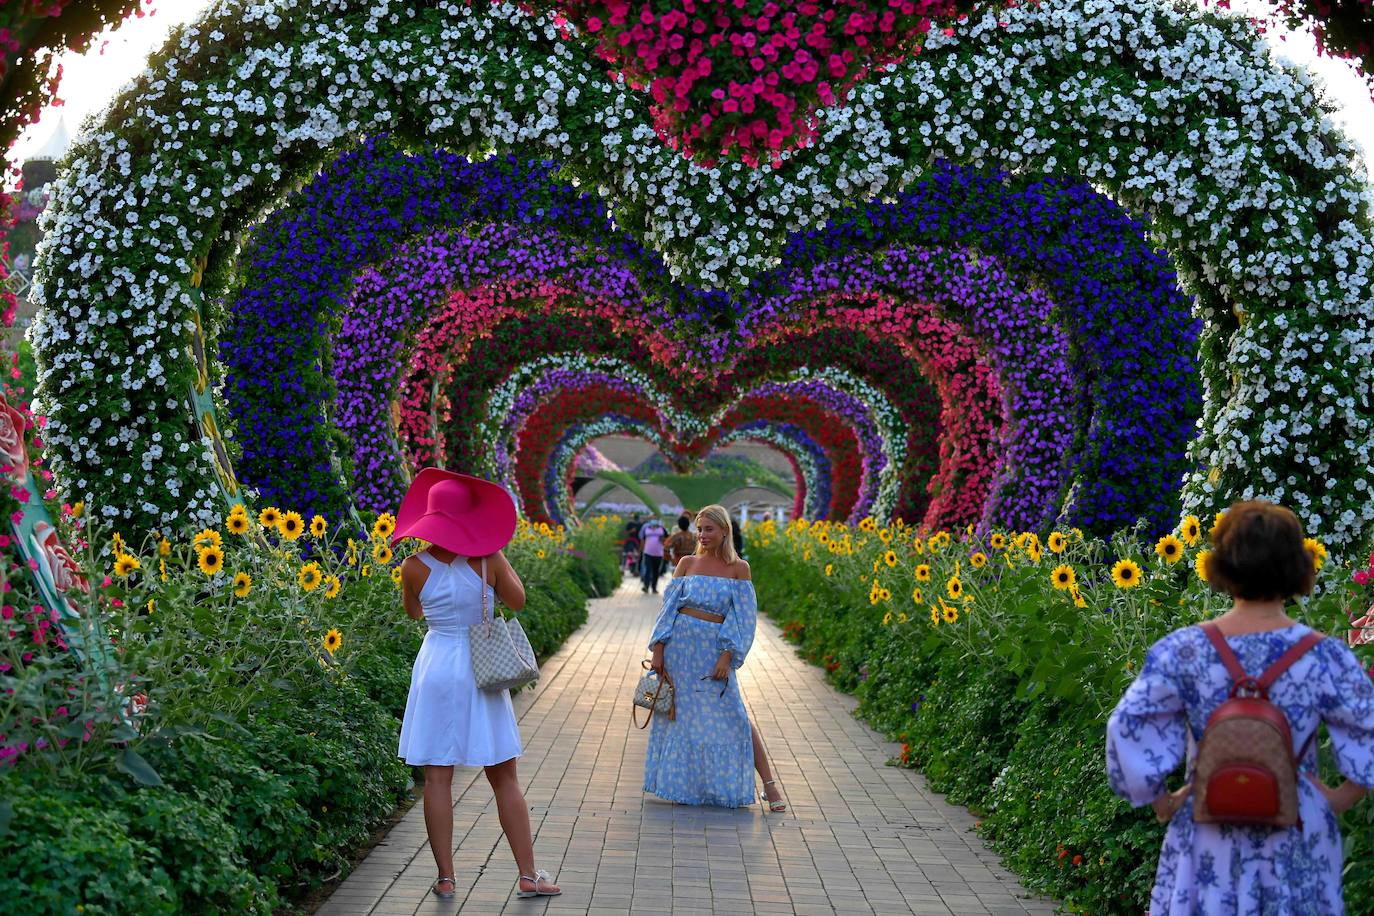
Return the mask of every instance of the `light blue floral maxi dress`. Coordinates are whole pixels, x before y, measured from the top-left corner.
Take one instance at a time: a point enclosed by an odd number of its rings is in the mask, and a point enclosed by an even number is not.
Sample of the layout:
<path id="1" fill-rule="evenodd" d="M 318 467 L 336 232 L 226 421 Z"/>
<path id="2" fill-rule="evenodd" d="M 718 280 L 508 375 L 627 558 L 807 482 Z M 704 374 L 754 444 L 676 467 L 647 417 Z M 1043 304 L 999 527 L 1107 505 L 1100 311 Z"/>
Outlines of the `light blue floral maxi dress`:
<path id="1" fill-rule="evenodd" d="M 1169 825 L 1160 855 L 1149 914 L 1233 916 L 1344 913 L 1341 885 L 1342 845 L 1336 819 L 1322 795 L 1306 777 L 1299 780 L 1301 825 L 1284 830 L 1193 823 L 1191 795 Z M 1187 755 L 1189 766 L 1209 715 L 1228 697 L 1231 681 L 1213 646 L 1199 627 L 1187 627 L 1164 637 L 1150 649 L 1140 674 L 1110 717 L 1107 736 L 1107 769 L 1112 789 L 1137 807 L 1149 803 L 1166 788 L 1166 778 Z M 1363 786 L 1374 786 L 1374 684 L 1350 648 L 1329 637 L 1310 650 L 1271 687 L 1270 699 L 1283 710 L 1291 726 L 1296 750 L 1303 748 L 1321 721 L 1326 723 L 1338 767 L 1346 777 Z M 1227 641 L 1248 674 L 1257 677 L 1310 630 L 1301 624 L 1274 631 L 1228 637 Z M 1300 765 L 1306 773 L 1315 773 L 1316 748 L 1309 748 Z"/>
<path id="2" fill-rule="evenodd" d="M 668 587 L 649 643 L 665 642 L 664 663 L 676 690 L 676 720 L 655 715 L 652 724 L 645 767 L 644 791 L 681 804 L 739 807 L 755 802 L 754 763 L 750 726 L 735 673 L 723 682 L 709 678 L 722 651 L 729 649 L 733 670 L 741 667 L 753 641 L 758 613 L 752 582 L 715 576 L 691 575 L 674 579 Z M 677 613 L 682 606 L 725 616 L 720 625 Z"/>

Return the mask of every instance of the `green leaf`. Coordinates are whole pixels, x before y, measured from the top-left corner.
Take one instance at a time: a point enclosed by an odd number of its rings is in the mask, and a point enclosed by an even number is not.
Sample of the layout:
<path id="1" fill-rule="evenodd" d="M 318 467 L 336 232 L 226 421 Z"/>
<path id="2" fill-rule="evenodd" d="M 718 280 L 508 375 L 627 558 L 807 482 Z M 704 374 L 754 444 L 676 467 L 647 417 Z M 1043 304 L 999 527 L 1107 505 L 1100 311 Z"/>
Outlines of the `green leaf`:
<path id="1" fill-rule="evenodd" d="M 10 826 L 14 813 L 12 802 L 8 800 L 0 800 L 0 837 L 8 836 L 10 830 Z"/>
<path id="2" fill-rule="evenodd" d="M 160 787 L 164 785 L 160 777 L 150 764 L 133 749 L 125 748 L 116 758 L 115 763 L 118 770 L 128 775 L 141 785 L 153 787 Z"/>

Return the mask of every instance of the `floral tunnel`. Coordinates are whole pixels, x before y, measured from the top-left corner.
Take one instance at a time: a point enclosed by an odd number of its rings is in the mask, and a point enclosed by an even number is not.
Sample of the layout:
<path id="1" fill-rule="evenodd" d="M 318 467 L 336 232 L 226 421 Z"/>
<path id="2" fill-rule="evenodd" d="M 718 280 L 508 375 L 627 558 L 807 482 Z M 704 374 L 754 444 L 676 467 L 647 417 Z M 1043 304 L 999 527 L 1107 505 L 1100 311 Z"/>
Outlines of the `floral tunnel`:
<path id="1" fill-rule="evenodd" d="M 724 436 L 760 423 L 768 427 L 789 426 L 798 429 L 827 451 L 827 464 L 834 467 L 832 483 L 839 501 L 817 507 L 797 507 L 812 517 L 864 515 L 875 498 L 876 471 L 881 470 L 881 439 L 865 404 L 818 381 L 764 385 L 747 393 L 711 423 L 708 433 L 686 444 L 675 440 L 653 400 L 655 392 L 636 389 L 608 390 L 594 374 L 583 389 L 578 379 L 565 379 L 563 388 L 543 401 L 518 431 L 520 441 L 515 463 L 515 480 L 528 514 L 561 518 L 558 508 L 567 482 L 560 473 L 546 470 L 568 460 L 562 438 L 568 428 L 595 422 L 605 414 L 625 418 L 654 430 L 654 442 L 673 466 L 686 470 L 717 447 Z M 820 492 L 815 480 L 799 479 L 799 492 Z"/>
<path id="2" fill-rule="evenodd" d="M 346 328 L 358 332 L 359 344 L 351 347 L 345 341 L 343 357 L 335 361 L 335 372 L 341 393 L 336 411 L 341 427 L 375 428 L 375 418 L 381 409 L 376 402 L 379 397 L 385 403 L 385 387 L 371 384 L 378 371 L 377 366 L 395 365 L 397 361 L 395 354 L 396 344 L 392 337 L 380 342 L 376 325 L 398 327 L 401 338 L 413 333 L 407 322 L 406 305 L 417 288 L 424 289 L 432 296 L 443 290 L 453 278 L 452 271 L 445 272 L 443 264 L 469 264 L 473 259 L 466 257 L 437 257 L 468 246 L 467 255 L 475 246 L 490 255 L 492 249 L 485 246 L 488 237 L 484 235 L 479 239 L 442 239 L 437 236 L 421 243 L 421 253 L 392 259 L 410 268 L 395 272 L 384 279 L 382 274 L 372 269 L 365 273 L 359 282 L 358 295 L 354 296 L 355 307 L 345 322 Z M 1022 421 L 1018 426 L 1040 434 L 1037 445 L 1042 456 L 1047 456 L 1051 461 L 1050 473 L 1043 476 L 1051 482 L 1047 486 L 1041 481 L 1042 490 L 1052 495 L 1045 497 L 1050 501 L 1059 495 L 1054 485 L 1055 471 L 1053 464 L 1059 462 L 1059 455 L 1063 452 L 1064 428 L 1063 415 L 1072 411 L 1064 405 L 1077 387 L 1064 382 L 1064 370 L 1061 364 L 1050 367 L 1050 371 L 1024 374 L 1024 378 L 1050 383 L 1045 387 L 1048 394 L 1043 400 L 1032 400 L 1033 407 L 1061 400 L 1059 423 L 1029 423 Z M 1029 337 L 1016 332 L 1027 328 L 1036 333 L 1049 305 L 1044 299 L 1028 308 L 1018 307 L 1003 309 L 1014 318 L 1007 322 L 1010 327 L 1004 337 L 1011 341 L 1011 349 L 1003 347 L 1003 352 L 1011 354 L 1013 358 L 1003 360 L 1006 365 L 1016 367 L 1024 362 L 1015 358 L 1015 345 L 1018 340 L 1032 341 L 1041 340 L 1040 349 L 1026 348 L 1032 358 L 1047 353 L 1053 355 L 1063 351 L 1066 342 L 1061 337 L 1044 342 L 1044 333 Z M 853 283 L 851 278 L 879 272 L 878 284 L 890 281 L 889 271 L 875 268 L 887 263 L 895 251 L 885 250 L 877 253 L 868 264 L 857 264 L 852 257 L 844 264 L 827 272 L 823 265 L 815 265 L 813 270 L 796 281 L 798 288 L 824 289 L 845 285 L 836 282 L 835 277 L 840 274 L 850 279 L 856 295 L 861 295 L 860 284 Z M 1156 285 L 1153 289 L 1131 290 L 1129 276 L 1120 283 L 1129 292 L 1138 292 L 1137 298 L 1147 300 L 1163 298 L 1167 306 L 1161 311 L 1149 311 L 1146 315 L 1159 315 L 1158 326 L 1167 328 L 1169 321 L 1177 319 L 1178 296 L 1172 293 L 1171 275 L 1160 269 L 1162 259 L 1155 257 L 1152 264 L 1147 256 L 1143 271 L 1135 260 L 1125 261 L 1137 272 L 1148 276 L 1153 271 L 1164 275 L 1155 277 Z M 577 263 L 575 250 L 570 253 L 567 246 L 561 251 L 549 247 L 560 239 L 551 236 L 531 245 L 532 252 L 517 251 L 503 254 L 495 260 L 502 268 L 519 274 L 519 268 L 533 261 L 546 266 L 551 264 L 565 271 Z M 913 249 L 899 256 L 899 260 L 908 268 L 902 282 L 890 282 L 899 293 L 909 295 L 923 283 L 927 285 L 940 278 L 929 266 L 940 259 L 940 253 Z M 598 296 L 601 303 L 615 302 L 615 294 L 607 294 L 608 287 L 619 290 L 634 289 L 636 278 L 627 273 L 612 280 L 606 280 L 607 261 L 604 252 L 597 252 L 588 263 L 596 265 L 591 282 L 583 276 L 581 284 L 583 293 Z M 803 293 L 795 289 L 788 289 L 785 293 L 766 299 L 763 308 L 756 310 L 760 315 L 766 311 L 773 316 L 773 328 L 767 328 L 768 321 L 755 318 L 752 323 L 745 322 L 746 333 L 761 330 L 765 334 L 775 334 L 786 324 L 776 319 L 780 309 L 791 307 L 794 312 Z M 501 309 L 492 307 L 499 297 L 489 296 L 461 308 L 444 323 L 451 328 L 458 317 L 479 327 L 499 316 Z M 1139 465 L 1129 451 L 1123 455 L 1119 449 L 1114 449 L 1111 437 L 1102 435 L 1101 430 L 1113 428 L 1111 424 L 1099 423 L 1089 427 L 1099 432 L 1088 444 L 1108 454 L 1116 465 L 1130 471 L 1138 471 Z M 376 487 L 371 481 L 386 480 L 388 473 L 379 471 L 375 458 L 376 436 L 354 437 L 360 452 L 356 457 L 367 461 L 367 473 L 362 476 L 375 491 Z M 710 359 L 728 350 L 733 340 L 738 347 L 740 334 L 703 335 L 699 349 Z M 1174 442 L 1173 454 L 1178 455 L 1187 434 L 1180 430 L 1187 425 L 1176 415 L 1172 424 L 1150 424 L 1146 428 L 1159 431 Z M 620 307 L 605 309 L 612 317 L 627 326 L 632 322 L 642 322 L 643 309 L 625 307 L 623 292 Z M 966 275 L 972 270 L 996 271 L 995 264 L 957 256 L 948 260 L 959 270 L 961 260 Z M 876 326 L 891 329 L 911 320 L 891 313 L 890 307 L 886 316 L 870 312 L 869 319 Z M 1041 206 L 1046 196 L 1045 185 L 1033 185 L 1025 195 L 1027 207 Z M 1186 420 L 1191 402 L 1185 385 L 1182 397 L 1172 400 L 1175 414 Z M 978 474 L 966 476 L 976 481 L 978 475 L 985 478 L 993 474 L 994 466 L 990 460 L 970 460 Z M 650 351 L 663 353 L 671 350 L 672 344 L 655 330 L 649 343 Z M 509 234 L 514 231 L 506 227 L 495 231 L 493 243 L 497 247 L 510 245 L 519 236 Z M 957 287 L 954 295 L 969 299 L 969 289 L 977 289 L 967 278 L 956 278 L 949 285 Z M 1093 386 L 1110 391 L 1113 381 L 1121 385 L 1122 381 L 1105 373 L 1094 375 Z M 414 440 L 423 440 L 429 417 L 421 417 L 415 427 L 406 431 Z M 1107 205 L 1104 215 L 1108 220 L 1114 218 L 1129 229 L 1136 229 L 1136 238 L 1140 239 L 1140 231 Z M 538 281 L 531 277 L 528 285 L 512 291 L 513 296 L 540 292 Z M 836 321 L 851 320 L 862 312 L 851 307 L 840 311 Z M 1024 501 L 1025 489 L 1004 481 L 1001 486 L 1003 492 L 1021 495 Z M 954 412 L 953 417 L 975 422 L 979 415 L 976 411 L 965 410 Z M 1080 468 L 1079 479 L 1088 480 L 1100 491 L 1104 483 Z M 999 327 L 986 317 L 975 318 L 983 322 L 985 334 L 990 326 L 994 335 Z M 1099 507 L 1080 493 L 1075 503 L 1091 508 Z M 1186 341 L 1191 323 L 1185 318 L 1181 323 L 1184 330 L 1178 337 Z M 1141 428 L 1137 426 L 1127 431 L 1129 438 L 1140 440 Z M 956 177 L 971 185 L 977 177 L 955 172 Z M 1004 305 L 1008 297 L 995 295 L 984 299 Z M 839 224 L 830 230 L 833 234 L 847 232 L 846 224 Z M 1029 512 L 1038 512 L 1044 518 L 1044 509 L 1031 502 Z M 921 200 L 909 197 L 903 204 L 919 207 Z M 867 216 L 891 219 L 892 214 L 871 212 Z M 1095 347 L 1087 353 L 1089 357 L 1099 356 L 1101 348 Z M 1004 275 L 999 278 L 1004 289 L 1012 285 Z M 365 383 L 360 387 L 356 383 L 351 391 L 347 390 L 350 380 Z M 1157 446 L 1161 443 L 1159 434 L 1147 446 Z M 945 187 L 935 189 L 948 193 L 950 181 L 945 181 Z M 1160 410 L 1152 411 L 1151 419 L 1159 419 Z M 1154 337 L 1168 342 L 1167 336 L 1156 333 Z M 995 187 L 1000 183 L 993 178 L 986 183 Z M 1153 449 L 1145 447 L 1138 450 L 1148 455 Z M 958 492 L 948 488 L 942 488 L 943 493 L 950 494 Z M 1095 286 L 1100 292 L 1104 286 L 1099 280 Z M 1157 491 L 1147 494 L 1159 501 Z M 1179 463 L 1176 457 L 1172 463 L 1176 472 Z M 409 419 L 403 410 L 403 427 Z M 1115 494 L 1119 497 L 1124 488 L 1117 487 Z M 292 221 L 293 228 L 299 228 L 299 221 Z M 479 256 L 476 263 L 489 263 Z M 1060 434 L 1057 440 L 1050 434 L 1056 431 Z M 793 261 L 797 259 L 795 248 L 791 254 Z M 507 304 L 505 314 L 515 307 Z M 1158 488 L 1168 492 L 1167 483 Z M 367 308 L 359 308 L 360 303 L 368 303 Z M 1101 468 L 1088 466 L 1087 472 Z M 368 388 L 373 393 L 370 405 Z M 412 403 L 415 398 L 406 398 L 406 403 Z M 1126 254 L 1135 254 L 1126 246 Z M 1170 462 L 1166 459 L 1161 462 L 1167 467 Z M 1109 486 L 1114 482 L 1109 478 L 1105 483 Z M 445 246 L 447 242 L 454 242 L 452 247 Z M 399 316 L 396 311 L 398 307 L 403 311 Z M 1072 199 L 1072 194 L 1060 195 Z M 967 303 L 961 302 L 961 306 L 967 309 Z M 589 258 L 584 249 L 582 257 Z M 966 506 L 964 518 L 969 517 Z M 508 273 L 503 283 L 510 279 Z"/>
<path id="3" fill-rule="evenodd" d="M 77 147 L 54 199 L 50 239 L 37 266 L 42 309 L 33 329 L 55 472 L 70 495 L 108 494 L 108 512 L 154 528 L 203 521 L 217 512 L 216 475 L 233 482 L 227 455 L 192 443 L 221 444 L 203 401 L 188 428 L 180 392 L 210 388 L 220 367 L 184 346 L 188 320 L 214 343 L 221 311 L 200 301 L 200 279 L 211 302 L 230 286 L 239 240 L 289 183 L 311 172 L 360 135 L 387 132 L 469 153 L 492 148 L 555 156 L 563 172 L 609 199 L 621 233 L 607 233 L 606 209 L 549 180 L 532 200 L 510 174 L 454 155 L 439 170 L 464 175 L 466 194 L 451 194 L 404 162 L 326 193 L 336 232 L 307 262 L 280 245 L 250 247 L 243 266 L 276 271 L 276 290 L 296 299 L 265 322 L 269 333 L 224 340 L 231 376 L 225 391 L 247 467 L 275 443 L 304 459 L 294 494 L 310 508 L 346 505 L 330 439 L 327 333 L 359 269 L 434 226 L 572 220 L 629 250 L 663 310 L 688 330 L 732 324 L 784 274 L 837 249 L 814 244 L 850 240 L 858 257 L 901 243 L 978 251 L 1046 290 L 1069 345 L 1068 361 L 1084 394 L 1061 505 L 1051 510 L 1100 531 L 1143 517 L 1155 528 L 1177 512 L 1181 473 L 1185 507 L 1200 512 L 1236 496 L 1262 494 L 1292 502 L 1315 533 L 1340 549 L 1358 537 L 1374 514 L 1364 495 L 1374 471 L 1370 416 L 1374 242 L 1369 241 L 1368 184 L 1352 170 L 1352 146 L 1322 116 L 1313 88 L 1271 60 L 1246 23 L 1156 4 L 1107 0 L 1084 11 L 1061 0 L 976 16 L 928 38 L 921 54 L 863 79 L 823 117 L 811 146 L 786 152 L 771 170 L 726 160 L 704 169 L 655 139 L 644 96 L 609 80 L 570 25 L 508 6 L 337 3 L 327 10 L 285 0 L 255 7 L 230 0 L 181 33 L 112 107 L 112 116 Z M 1151 221 L 1206 326 L 1199 374 L 1189 344 L 1197 329 L 1165 261 L 1123 213 L 1072 182 L 1033 175 L 1070 169 Z M 293 403 L 249 405 L 233 347 L 259 347 Z M 297 50 L 330 74 L 376 58 L 383 47 L 388 61 L 341 88 L 330 78 L 277 93 Z M 252 23 L 254 42 L 227 48 L 206 37 L 227 24 Z M 972 176 L 937 165 L 941 158 L 1026 174 Z M 1197 130 L 1209 156 L 1181 155 L 1176 138 Z M 133 318 L 127 336 L 91 332 L 124 312 Z M 1177 82 L 1168 73 L 1199 64 L 1216 79 Z M 1292 434 L 1261 449 L 1253 438 L 1278 423 Z M 286 426 L 264 429 L 261 415 L 281 406 Z M 536 77 L 518 88 L 502 80 L 512 67 Z M 1190 444 L 1199 388 L 1203 396 L 1201 433 Z M 986 201 L 961 192 L 980 180 L 991 193 Z M 218 117 L 188 119 L 215 98 Z M 1108 345 L 1122 351 L 1117 362 L 1096 363 Z M 1227 134 L 1215 125 L 1233 119 L 1244 128 Z M 117 378 L 122 397 L 103 395 Z"/>

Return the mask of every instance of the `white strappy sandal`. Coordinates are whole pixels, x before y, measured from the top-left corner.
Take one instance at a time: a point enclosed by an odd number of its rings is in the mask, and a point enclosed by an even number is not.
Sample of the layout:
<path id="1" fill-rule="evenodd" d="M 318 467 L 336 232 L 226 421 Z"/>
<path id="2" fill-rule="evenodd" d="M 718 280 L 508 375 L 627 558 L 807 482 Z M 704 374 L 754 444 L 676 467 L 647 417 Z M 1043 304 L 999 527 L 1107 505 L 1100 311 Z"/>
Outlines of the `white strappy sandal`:
<path id="1" fill-rule="evenodd" d="M 521 880 L 531 882 L 536 889 L 528 892 L 517 885 L 516 898 L 550 897 L 562 894 L 561 888 L 554 885 L 548 872 L 542 869 L 536 871 L 534 876 L 520 875 Z"/>
<path id="2" fill-rule="evenodd" d="M 772 780 L 766 780 L 763 784 L 765 788 L 764 795 L 764 800 L 771 812 L 776 813 L 784 813 L 787 809 L 787 804 L 783 798 L 779 798 L 774 800 L 769 800 L 766 795 L 767 787 L 776 785 L 776 779 Z"/>

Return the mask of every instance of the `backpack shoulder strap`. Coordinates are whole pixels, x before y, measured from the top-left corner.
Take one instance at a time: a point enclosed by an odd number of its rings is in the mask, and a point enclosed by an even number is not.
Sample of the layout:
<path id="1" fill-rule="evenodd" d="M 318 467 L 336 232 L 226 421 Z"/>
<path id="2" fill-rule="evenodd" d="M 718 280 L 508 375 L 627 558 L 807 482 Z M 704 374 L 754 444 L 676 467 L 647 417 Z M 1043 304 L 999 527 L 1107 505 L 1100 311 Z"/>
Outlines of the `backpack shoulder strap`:
<path id="1" fill-rule="evenodd" d="M 1259 684 L 1267 691 L 1287 669 L 1313 647 L 1324 639 L 1325 635 L 1315 630 L 1306 635 L 1288 650 L 1261 675 L 1258 680 Z"/>
<path id="2" fill-rule="evenodd" d="M 1215 623 L 1209 621 L 1201 624 L 1200 628 L 1211 642 L 1233 681 L 1238 683 L 1249 678 L 1233 651 L 1227 643 L 1225 637 Z"/>

